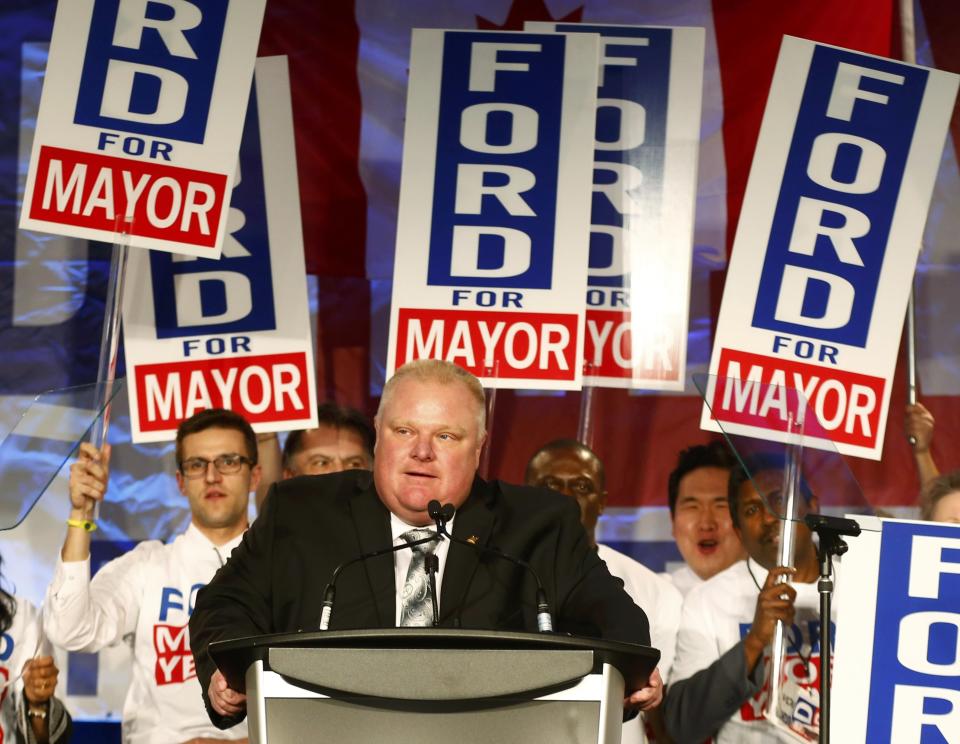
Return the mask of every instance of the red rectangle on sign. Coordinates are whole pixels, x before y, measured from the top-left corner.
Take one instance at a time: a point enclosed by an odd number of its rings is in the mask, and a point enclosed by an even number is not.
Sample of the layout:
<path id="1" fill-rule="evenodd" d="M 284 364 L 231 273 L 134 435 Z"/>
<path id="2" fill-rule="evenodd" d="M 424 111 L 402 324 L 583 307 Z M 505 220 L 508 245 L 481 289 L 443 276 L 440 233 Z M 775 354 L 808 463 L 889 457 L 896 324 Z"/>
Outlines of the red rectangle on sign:
<path id="1" fill-rule="evenodd" d="M 798 391 L 807 404 L 807 412 L 803 419 L 803 434 L 842 443 L 865 447 L 876 446 L 880 410 L 886 383 L 885 379 L 847 371 L 724 348 L 721 351 L 716 386 L 709 404 L 712 418 L 721 423 L 728 422 L 777 431 L 789 431 L 790 420 L 797 420 L 800 411 Z"/>
<path id="2" fill-rule="evenodd" d="M 597 310 L 587 309 L 586 314 L 586 330 L 584 344 L 585 374 L 606 377 L 632 378 L 636 375 L 648 380 L 679 380 L 680 348 L 670 328 L 646 324 L 642 321 L 638 324 L 646 336 L 638 347 L 634 341 L 631 325 L 631 313 L 617 310 Z"/>
<path id="3" fill-rule="evenodd" d="M 117 229 L 117 220 L 133 215 L 131 234 L 193 245 L 213 247 L 216 242 L 225 195 L 227 175 L 47 146 L 40 148 L 32 200 L 28 207 L 31 219 L 112 232 Z"/>
<path id="4" fill-rule="evenodd" d="M 395 367 L 416 359 L 430 358 L 443 359 L 455 363 L 480 377 L 518 378 L 548 380 L 574 380 L 575 374 L 578 317 L 572 314 L 472 311 L 406 308 L 399 311 Z"/>
<path id="5" fill-rule="evenodd" d="M 208 359 L 193 361 L 171 362 L 134 366 L 133 372 L 140 429 L 146 432 L 173 429 L 183 420 L 204 409 L 220 407 L 229 409 L 241 414 L 251 423 L 297 420 L 310 417 L 306 352 Z"/>

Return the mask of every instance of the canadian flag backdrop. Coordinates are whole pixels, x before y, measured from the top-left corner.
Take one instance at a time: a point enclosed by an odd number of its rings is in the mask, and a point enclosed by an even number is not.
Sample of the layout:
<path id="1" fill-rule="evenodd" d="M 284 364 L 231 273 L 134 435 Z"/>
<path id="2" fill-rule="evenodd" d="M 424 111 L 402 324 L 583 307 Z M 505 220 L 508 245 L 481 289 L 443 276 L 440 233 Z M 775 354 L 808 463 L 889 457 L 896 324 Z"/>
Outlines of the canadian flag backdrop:
<path id="1" fill-rule="evenodd" d="M 519 29 L 529 20 L 705 27 L 707 42 L 687 373 L 706 371 L 727 261 L 781 37 L 787 34 L 879 55 L 901 58 L 900 13 L 894 0 L 736 0 L 416 0 L 402 4 L 392 0 L 269 0 L 258 53 L 289 56 L 306 263 L 315 310 L 319 396 L 374 412 L 384 377 L 411 27 Z M 0 297 L 0 426 L 10 429 L 31 398 L 41 391 L 95 381 L 109 250 L 104 245 L 17 232 L 18 205 L 55 5 L 52 0 L 5 0 L 0 7 Z M 496 394 L 486 471 L 488 476 L 519 482 L 528 457 L 547 440 L 584 431 L 606 465 L 611 508 L 601 524 L 601 538 L 647 561 L 656 570 L 675 557 L 665 508 L 667 476 L 680 449 L 712 437 L 698 428 L 701 402 L 692 384 L 683 394 L 637 394 L 609 389 L 570 393 L 499 390 Z M 956 291 L 960 258 L 960 179 L 957 167 L 960 119 L 955 112 L 924 240 L 917 286 L 921 398 L 938 419 L 934 454 L 942 470 L 960 466 L 954 443 L 960 426 L 960 294 Z M 115 443 L 114 472 L 95 558 L 103 561 L 141 538 L 170 538 L 185 526 L 189 514 L 173 484 L 170 446 L 130 446 L 122 414 L 110 432 Z M 40 601 L 62 536 L 67 497 L 63 472 L 22 526 L 0 536 L 5 572 L 21 595 Z M 901 432 L 906 383 L 901 372 L 896 381 L 882 462 L 848 460 L 867 498 L 875 505 L 900 510 L 915 505 L 917 488 L 911 453 Z M 914 9 L 918 62 L 960 73 L 960 18 L 953 0 L 917 0 Z M 107 691 L 94 663 L 87 676 L 77 674 L 71 694 L 100 697 L 108 702 L 87 708 L 93 715 L 117 710 L 123 690 Z"/>

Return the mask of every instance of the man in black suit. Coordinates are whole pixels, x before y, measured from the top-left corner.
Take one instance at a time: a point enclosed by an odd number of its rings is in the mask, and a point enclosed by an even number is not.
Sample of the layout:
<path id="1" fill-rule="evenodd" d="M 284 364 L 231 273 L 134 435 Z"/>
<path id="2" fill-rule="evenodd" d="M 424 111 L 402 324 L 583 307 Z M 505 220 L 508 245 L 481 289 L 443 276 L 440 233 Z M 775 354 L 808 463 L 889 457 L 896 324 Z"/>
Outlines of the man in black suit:
<path id="1" fill-rule="evenodd" d="M 431 499 L 458 509 L 449 527 L 453 535 L 471 543 L 489 545 L 530 563 L 541 577 L 559 631 L 649 644 L 649 626 L 644 612 L 634 604 L 592 549 L 573 501 L 551 491 L 486 482 L 475 476 L 485 435 L 485 399 L 478 379 L 451 363 L 424 360 L 403 366 L 385 386 L 376 420 L 377 438 L 373 473 L 357 471 L 287 480 L 273 485 L 262 512 L 224 568 L 199 595 L 189 626 L 198 674 L 212 720 L 221 727 L 234 723 L 245 715 L 245 696 L 229 687 L 206 651 L 211 641 L 277 632 L 316 629 L 321 615 L 322 589 L 338 565 L 365 552 L 409 542 L 408 529 L 433 525 L 426 508 Z M 535 586 L 527 570 L 464 545 L 444 540 L 437 543 L 439 622 L 440 626 L 536 631 Z M 412 551 L 406 550 L 353 564 L 339 578 L 330 629 L 390 627 L 413 624 L 406 612 Z M 656 671 L 647 688 L 629 691 L 625 706 L 645 709 L 658 705 L 663 688 Z"/>

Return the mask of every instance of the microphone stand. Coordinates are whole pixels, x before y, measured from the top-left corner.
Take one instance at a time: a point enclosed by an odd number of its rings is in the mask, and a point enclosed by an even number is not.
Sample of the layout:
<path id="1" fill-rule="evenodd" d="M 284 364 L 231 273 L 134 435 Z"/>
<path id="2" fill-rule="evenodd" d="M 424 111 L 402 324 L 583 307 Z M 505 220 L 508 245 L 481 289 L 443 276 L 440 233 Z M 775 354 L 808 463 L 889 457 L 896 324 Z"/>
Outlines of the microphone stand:
<path id="1" fill-rule="evenodd" d="M 805 518 L 806 525 L 819 536 L 817 554 L 820 566 L 820 575 L 818 583 L 818 591 L 820 595 L 820 658 L 819 693 L 820 697 L 819 744 L 829 744 L 830 739 L 831 653 L 831 634 L 830 630 L 831 602 L 834 585 L 832 574 L 832 556 L 841 556 L 848 550 L 848 546 L 841 536 L 858 536 L 861 530 L 858 523 L 852 520 L 820 514 L 808 514 Z"/>
<path id="2" fill-rule="evenodd" d="M 454 516 L 455 510 L 451 504 L 440 505 L 439 501 L 431 500 L 428 505 L 428 514 L 436 523 L 437 533 L 454 543 L 458 543 L 479 551 L 489 553 L 511 562 L 530 572 L 537 586 L 536 595 L 538 632 L 545 633 L 553 633 L 553 623 L 545 591 L 537 573 L 529 563 L 513 556 L 507 554 L 492 546 L 475 544 L 452 536 L 446 528 L 447 522 Z"/>
<path id="3" fill-rule="evenodd" d="M 430 542 L 436 542 L 443 538 L 438 533 L 415 541 L 372 551 L 343 562 L 335 569 L 330 581 L 325 587 L 320 620 L 318 626 L 319 631 L 328 631 L 336 594 L 336 582 L 342 570 L 351 565 L 372 558 L 406 549 L 411 549 L 416 546 Z M 432 585 L 435 594 L 435 576 L 431 573 Z M 434 607 L 434 613 L 435 621 L 437 616 L 436 607 Z"/>
<path id="4" fill-rule="evenodd" d="M 439 616 L 437 598 L 437 594 L 436 575 L 439 569 L 439 558 L 433 553 L 429 553 L 425 555 L 425 566 L 428 573 L 431 595 L 431 599 L 433 618 L 433 627 L 439 627 Z"/>

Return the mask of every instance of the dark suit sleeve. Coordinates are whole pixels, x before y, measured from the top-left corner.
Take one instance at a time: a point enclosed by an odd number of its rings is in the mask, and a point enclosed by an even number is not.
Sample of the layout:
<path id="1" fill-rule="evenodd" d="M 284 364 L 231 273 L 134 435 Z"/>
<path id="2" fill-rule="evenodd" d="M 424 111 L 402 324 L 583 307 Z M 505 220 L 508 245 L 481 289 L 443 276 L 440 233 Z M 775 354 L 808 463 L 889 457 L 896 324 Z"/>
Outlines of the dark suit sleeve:
<path id="1" fill-rule="evenodd" d="M 195 607 L 190 620 L 190 638 L 199 680 L 208 714 L 215 726 L 225 729 L 243 720 L 243 715 L 231 718 L 222 717 L 211 708 L 207 694 L 210 680 L 217 667 L 207 651 L 211 642 L 259 635 L 272 632 L 272 574 L 271 570 L 277 511 L 282 500 L 277 497 L 277 483 L 269 491 L 261 512 L 227 562 L 217 573 L 209 584 L 199 591 Z"/>
<path id="2" fill-rule="evenodd" d="M 558 526 L 556 586 L 558 630 L 579 634 L 596 635 L 601 638 L 650 645 L 649 622 L 645 612 L 634 603 L 623 587 L 623 582 L 612 576 L 590 543 L 579 519 L 579 509 L 573 501 L 565 499 Z"/>
<path id="3" fill-rule="evenodd" d="M 743 644 L 741 640 L 708 667 L 697 672 L 688 678 L 672 683 L 667 690 L 663 708 L 665 722 L 669 735 L 679 744 L 698 744 L 712 737 L 720 727 L 736 713 L 745 701 L 758 692 L 763 682 L 764 663 L 757 664 L 751 675 L 747 674 Z"/>

